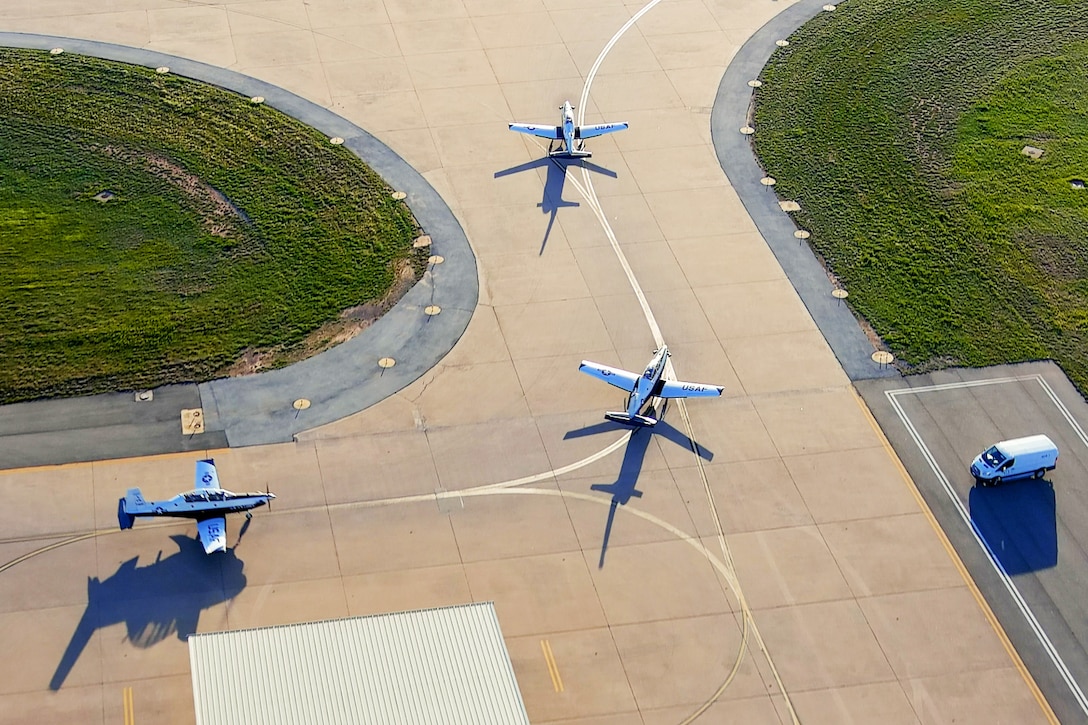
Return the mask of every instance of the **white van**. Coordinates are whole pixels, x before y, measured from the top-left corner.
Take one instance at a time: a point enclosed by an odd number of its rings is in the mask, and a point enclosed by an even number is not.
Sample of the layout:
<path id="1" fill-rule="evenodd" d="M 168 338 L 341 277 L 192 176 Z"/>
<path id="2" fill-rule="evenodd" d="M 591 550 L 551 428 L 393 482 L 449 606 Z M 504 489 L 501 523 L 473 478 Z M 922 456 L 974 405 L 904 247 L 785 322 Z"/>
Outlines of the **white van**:
<path id="1" fill-rule="evenodd" d="M 1029 477 L 1042 478 L 1047 471 L 1054 470 L 1059 450 L 1047 435 L 1036 435 L 999 442 L 977 456 L 972 463 L 970 470 L 978 485 L 997 485 L 1005 481 Z"/>

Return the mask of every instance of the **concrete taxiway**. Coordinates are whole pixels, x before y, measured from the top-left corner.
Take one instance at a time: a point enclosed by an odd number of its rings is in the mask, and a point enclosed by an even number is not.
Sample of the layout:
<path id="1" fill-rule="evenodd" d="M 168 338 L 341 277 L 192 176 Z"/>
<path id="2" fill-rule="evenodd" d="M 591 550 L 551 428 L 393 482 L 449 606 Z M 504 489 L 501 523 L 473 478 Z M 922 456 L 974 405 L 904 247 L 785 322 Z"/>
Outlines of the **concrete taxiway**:
<path id="1" fill-rule="evenodd" d="M 292 443 L 1 472 L 0 643 L 9 654 L 0 670 L 0 721 L 192 722 L 186 633 L 493 599 L 532 721 L 557 723 L 806 722 L 1046 722 L 1053 714 L 1038 691 L 723 172 L 712 144 L 710 117 L 724 69 L 744 42 L 789 4 L 767 0 L 668 0 L 617 34 L 645 3 L 550 0 L 450 0 L 408 3 L 374 0 L 273 0 L 193 5 L 164 0 L 119 0 L 106 7 L 56 0 L 0 8 L 0 29 L 91 38 L 188 57 L 279 85 L 366 128 L 422 174 L 454 212 L 478 259 L 480 300 L 458 345 L 422 378 L 361 413 L 298 434 Z M 214 454 L 226 488 L 271 488 L 280 498 L 241 532 L 242 520 L 229 521 L 232 554 L 212 559 L 193 550 L 191 527 L 181 524 L 116 531 L 116 497 L 132 484 L 157 497 L 189 487 L 195 457 Z M 672 406 L 659 429 L 632 434 L 600 420 L 618 401 L 615 391 L 576 372 L 582 357 L 638 369 L 660 333 L 668 342 L 680 377 L 726 385 L 726 398 Z M 508 121 L 551 118 L 558 103 L 578 97 L 595 69 L 584 107 L 588 120 L 629 120 L 631 130 L 592 142 L 593 161 L 616 175 L 569 172 L 558 190 L 546 167 L 499 175 L 542 155 L 542 147 L 505 131 Z"/>

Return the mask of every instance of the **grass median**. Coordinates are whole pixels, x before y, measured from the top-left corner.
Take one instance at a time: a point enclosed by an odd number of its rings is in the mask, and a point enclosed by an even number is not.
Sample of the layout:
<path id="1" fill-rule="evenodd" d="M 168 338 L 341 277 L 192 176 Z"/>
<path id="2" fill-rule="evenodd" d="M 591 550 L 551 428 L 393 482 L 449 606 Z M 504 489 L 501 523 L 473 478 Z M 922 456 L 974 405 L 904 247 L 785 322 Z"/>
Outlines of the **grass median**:
<path id="1" fill-rule="evenodd" d="M 357 157 L 310 128 L 274 110 L 222 89 L 149 69 L 70 55 L 0 48 L 0 232 L 0 402 L 141 388 L 168 383 L 206 380 L 232 372 L 281 365 L 334 343 L 381 311 L 422 274 L 428 254 L 411 246 L 420 231 L 405 203 L 391 199 L 391 189 Z"/>
<path id="2" fill-rule="evenodd" d="M 1088 391 L 1088 191 L 1079 182 L 1088 179 L 1088 14 L 1077 0 L 851 0 L 807 23 L 775 54 L 762 74 L 755 105 L 755 149 L 783 198 L 800 201 L 797 223 L 812 232 L 810 243 L 850 294 L 850 303 L 911 372 L 953 365 L 975 366 L 1048 358 L 1057 360 L 1083 392 Z M 1041 149 L 1039 159 L 1022 153 L 1025 147 Z"/>

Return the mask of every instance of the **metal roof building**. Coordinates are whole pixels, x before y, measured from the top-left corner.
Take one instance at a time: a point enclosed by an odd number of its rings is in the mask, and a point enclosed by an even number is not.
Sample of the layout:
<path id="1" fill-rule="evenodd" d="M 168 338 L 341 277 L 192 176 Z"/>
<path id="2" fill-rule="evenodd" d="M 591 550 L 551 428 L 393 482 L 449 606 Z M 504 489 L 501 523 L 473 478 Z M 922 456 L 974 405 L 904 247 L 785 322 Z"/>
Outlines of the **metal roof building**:
<path id="1" fill-rule="evenodd" d="M 467 605 L 244 630 L 190 635 L 188 639 L 197 725 L 364 724 L 408 724 L 525 725 L 529 722 L 492 601 Z"/>

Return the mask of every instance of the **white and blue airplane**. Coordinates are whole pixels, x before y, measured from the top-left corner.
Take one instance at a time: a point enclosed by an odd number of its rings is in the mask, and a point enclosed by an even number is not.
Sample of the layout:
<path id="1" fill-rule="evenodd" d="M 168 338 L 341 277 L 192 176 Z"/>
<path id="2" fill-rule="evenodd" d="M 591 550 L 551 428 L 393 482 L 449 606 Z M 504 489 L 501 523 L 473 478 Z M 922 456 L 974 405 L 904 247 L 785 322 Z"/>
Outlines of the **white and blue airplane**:
<path id="1" fill-rule="evenodd" d="M 170 499 L 158 501 L 146 501 L 139 488 L 128 489 L 125 497 L 119 500 L 118 517 L 120 528 L 124 530 L 132 528 L 136 517 L 178 517 L 195 519 L 200 540 L 207 554 L 226 551 L 226 536 L 225 517 L 227 513 L 247 512 L 247 519 L 253 517 L 249 510 L 266 504 L 276 496 L 268 492 L 244 493 L 234 493 L 221 488 L 213 459 L 197 460 L 194 490 L 179 494 Z"/>
<path id="2" fill-rule="evenodd" d="M 550 140 L 548 152 L 548 156 L 571 158 L 585 158 L 591 156 L 591 152 L 584 150 L 584 139 L 627 129 L 630 125 L 625 122 L 588 125 L 579 126 L 575 124 L 573 107 L 568 100 L 559 108 L 562 112 L 561 126 L 509 123 L 510 130 L 549 139 Z M 563 141 L 558 149 L 553 148 L 555 141 Z"/>
<path id="3" fill-rule="evenodd" d="M 716 397 L 722 395 L 724 388 L 720 386 L 669 380 L 664 377 L 666 363 L 670 355 L 667 346 L 662 345 L 655 353 L 642 375 L 594 362 L 583 360 L 579 367 L 580 371 L 628 392 L 627 410 L 623 412 L 606 412 L 605 417 L 610 420 L 627 424 L 650 426 L 657 424 L 657 419 L 643 414 L 645 408 L 652 406 L 653 398 L 665 399 L 697 397 Z"/>

